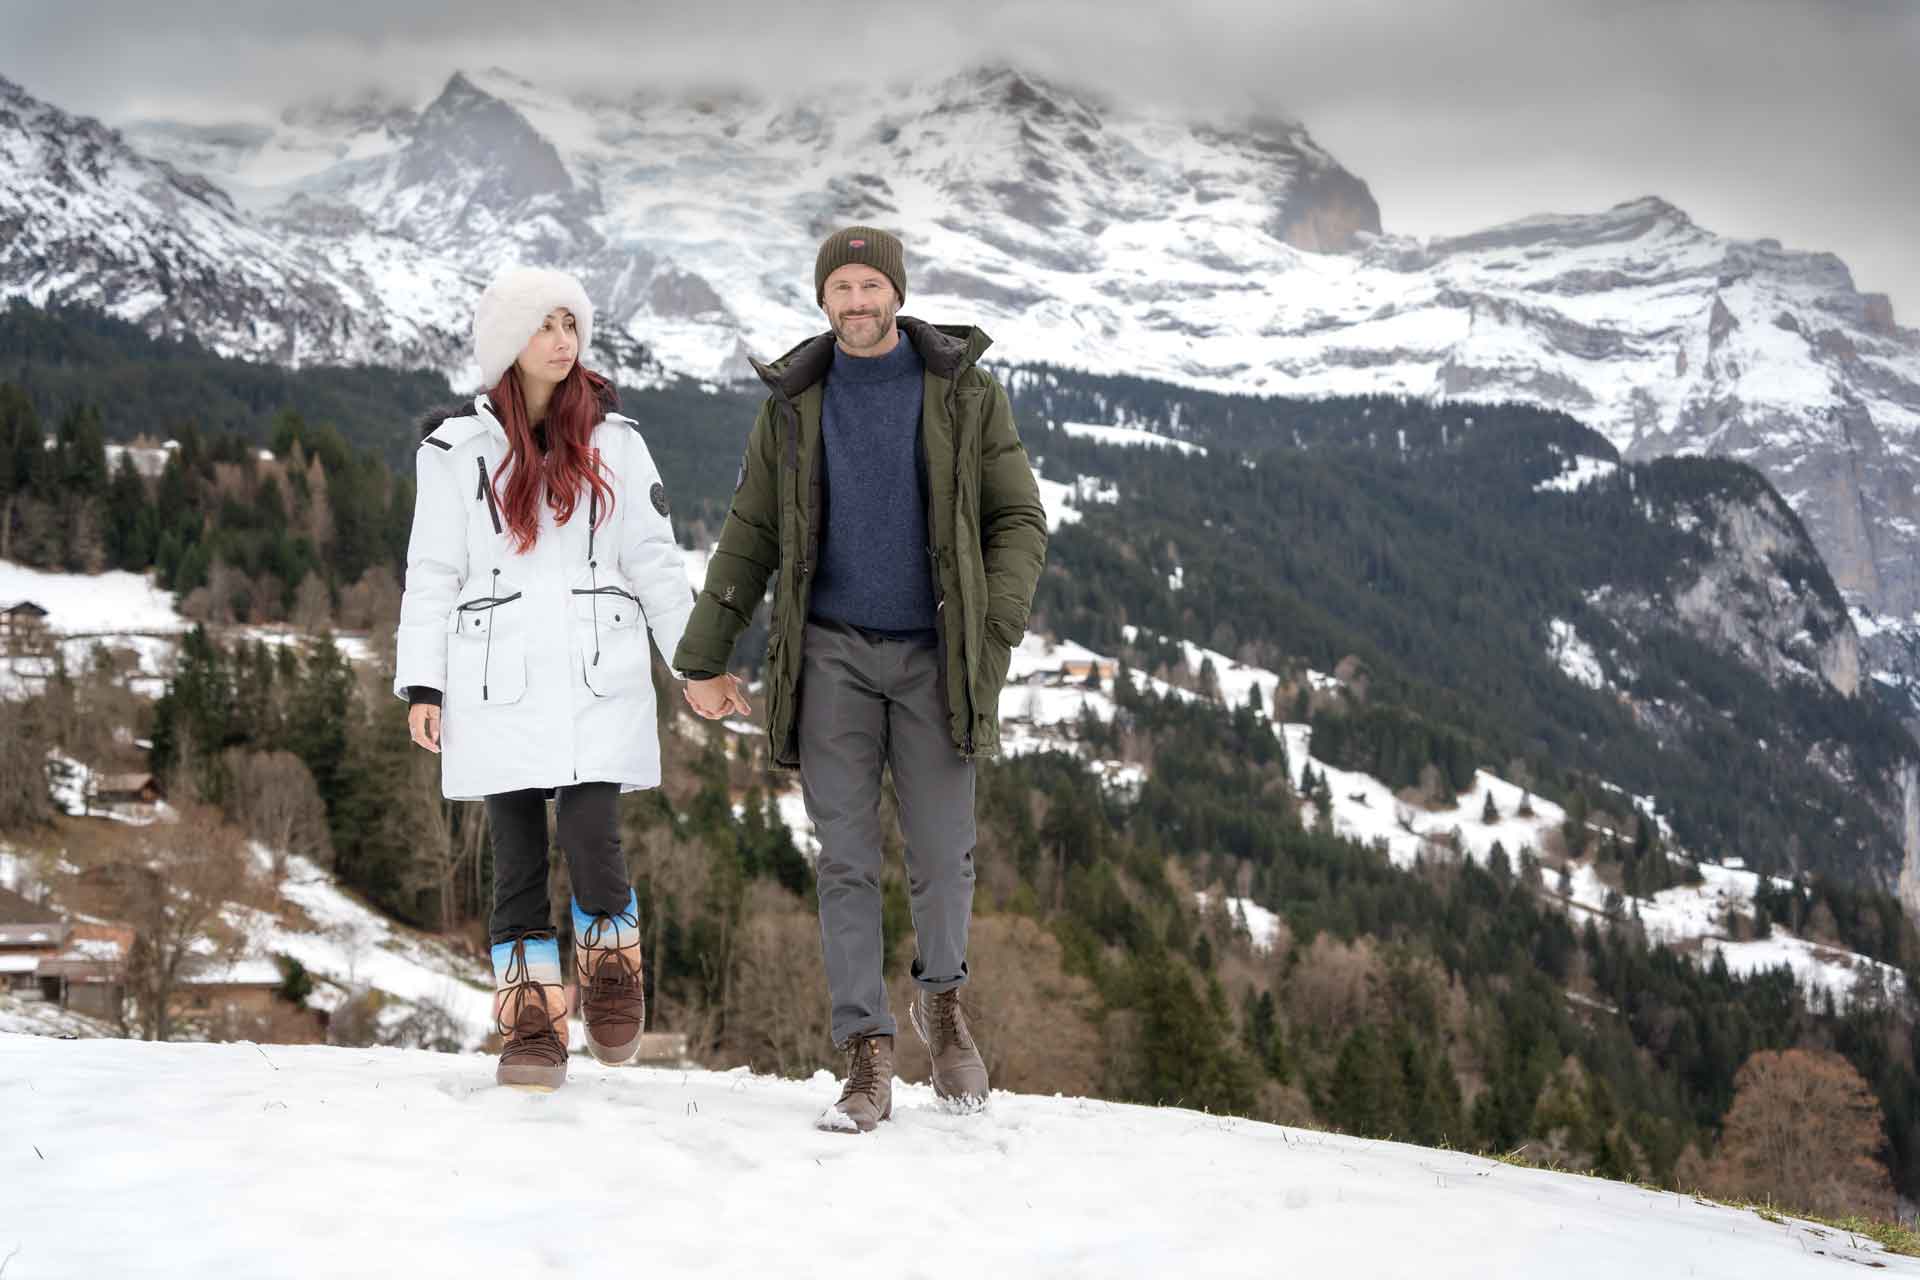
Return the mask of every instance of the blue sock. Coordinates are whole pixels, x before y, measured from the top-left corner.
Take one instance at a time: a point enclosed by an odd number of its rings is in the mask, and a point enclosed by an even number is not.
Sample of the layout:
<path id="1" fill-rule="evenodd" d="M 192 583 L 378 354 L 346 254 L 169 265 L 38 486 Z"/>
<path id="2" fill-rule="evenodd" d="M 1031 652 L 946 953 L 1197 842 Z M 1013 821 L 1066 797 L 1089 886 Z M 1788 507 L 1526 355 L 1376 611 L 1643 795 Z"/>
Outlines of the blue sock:
<path id="1" fill-rule="evenodd" d="M 619 912 L 608 916 L 598 916 L 584 912 L 576 898 L 571 904 L 575 942 L 599 948 L 620 948 L 640 944 L 640 933 L 636 892 L 630 889 L 627 903 Z"/>
<path id="2" fill-rule="evenodd" d="M 557 938 L 529 938 L 522 942 L 510 941 L 492 944 L 491 955 L 497 986 L 504 987 L 514 982 L 529 980 L 552 986 L 563 986 Z M 516 946 L 524 946 L 526 970 L 523 974 L 512 959 Z"/>

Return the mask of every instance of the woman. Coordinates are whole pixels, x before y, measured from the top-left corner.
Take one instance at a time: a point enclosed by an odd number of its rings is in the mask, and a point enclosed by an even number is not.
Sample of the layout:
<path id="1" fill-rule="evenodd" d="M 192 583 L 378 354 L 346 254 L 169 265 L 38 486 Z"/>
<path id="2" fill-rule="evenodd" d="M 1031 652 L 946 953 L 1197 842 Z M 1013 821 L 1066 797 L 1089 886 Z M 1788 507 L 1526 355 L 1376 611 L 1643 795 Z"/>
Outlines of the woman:
<path id="1" fill-rule="evenodd" d="M 482 292 L 472 327 L 484 394 L 428 422 L 417 456 L 417 495 L 397 644 L 396 694 L 410 701 L 409 728 L 415 743 L 442 756 L 443 792 L 450 799 L 485 799 L 492 836 L 496 880 L 491 932 L 497 1030 L 506 1038 L 496 1074 L 500 1084 L 549 1091 L 566 1081 L 567 1002 L 548 899 L 547 797 L 556 799 L 558 838 L 571 872 L 575 970 L 588 1047 L 603 1063 L 627 1062 L 637 1050 L 645 1013 L 637 901 L 627 878 L 616 825 L 619 792 L 659 785 L 660 771 L 648 635 L 669 655 L 679 641 L 693 603 L 663 486 L 635 422 L 616 414 L 613 386 L 579 362 L 591 339 L 594 310 L 578 281 L 563 272 L 524 267 L 505 270 Z"/>

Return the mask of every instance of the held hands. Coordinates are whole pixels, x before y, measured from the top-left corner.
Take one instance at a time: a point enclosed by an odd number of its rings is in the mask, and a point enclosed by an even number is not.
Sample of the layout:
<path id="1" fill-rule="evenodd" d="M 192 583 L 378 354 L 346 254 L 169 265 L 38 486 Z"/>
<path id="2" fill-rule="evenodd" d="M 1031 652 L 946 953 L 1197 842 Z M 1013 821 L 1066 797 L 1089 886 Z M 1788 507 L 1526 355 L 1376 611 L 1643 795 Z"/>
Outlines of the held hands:
<path id="1" fill-rule="evenodd" d="M 412 741 L 424 749 L 436 754 L 440 753 L 442 707 L 420 702 L 410 707 L 408 715 L 408 726 Z"/>
<path id="2" fill-rule="evenodd" d="M 730 714 L 751 715 L 752 707 L 739 678 L 729 673 L 704 680 L 688 680 L 685 686 L 685 698 L 696 713 L 707 719 L 720 719 Z"/>

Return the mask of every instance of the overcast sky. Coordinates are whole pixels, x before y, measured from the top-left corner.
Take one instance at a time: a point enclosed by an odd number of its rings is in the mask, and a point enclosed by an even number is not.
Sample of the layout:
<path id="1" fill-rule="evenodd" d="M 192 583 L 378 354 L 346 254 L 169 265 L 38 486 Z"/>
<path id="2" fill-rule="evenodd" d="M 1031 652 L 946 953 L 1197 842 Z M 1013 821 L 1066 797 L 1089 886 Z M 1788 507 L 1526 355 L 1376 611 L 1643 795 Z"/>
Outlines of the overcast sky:
<path id="1" fill-rule="evenodd" d="M 976 60 L 1008 60 L 1112 96 L 1156 99 L 1206 117 L 1275 110 L 1303 121 L 1322 145 L 1373 188 L 1388 231 L 1419 235 L 1469 231 L 1534 211 L 1586 212 L 1649 193 L 1666 197 L 1713 231 L 1840 253 L 1863 289 L 1892 293 L 1902 324 L 1920 323 L 1920 0 L 1422 0 L 1321 3 L 1125 0 L 852 5 L 803 0 L 700 0 L 668 6 L 604 0 L 552 4 L 483 0 L 457 5 L 409 0 L 174 0 L 0 0 L 0 73 L 58 105 L 118 123 L 149 115 L 191 120 L 265 119 L 294 101 L 377 89 L 418 105 L 457 67 L 505 66 L 535 80 L 619 90 L 640 84 L 765 85 L 944 74 Z"/>

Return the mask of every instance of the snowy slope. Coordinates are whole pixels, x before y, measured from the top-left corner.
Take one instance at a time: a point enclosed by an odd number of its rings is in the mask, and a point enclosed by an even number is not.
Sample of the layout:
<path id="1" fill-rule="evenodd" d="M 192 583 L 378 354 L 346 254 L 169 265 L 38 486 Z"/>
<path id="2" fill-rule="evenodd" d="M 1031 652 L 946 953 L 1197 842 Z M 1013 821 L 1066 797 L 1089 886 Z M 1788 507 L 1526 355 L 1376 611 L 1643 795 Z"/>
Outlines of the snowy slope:
<path id="1" fill-rule="evenodd" d="M 134 691 L 153 697 L 159 696 L 174 668 L 180 638 L 195 625 L 178 611 L 175 595 L 156 586 L 150 576 L 117 570 L 98 574 L 52 572 L 0 559 L 0 606 L 30 600 L 49 611 L 42 623 L 71 673 L 87 671 L 98 647 L 125 662 L 126 682 Z M 49 653 L 17 653 L 0 657 L 0 697 L 22 696 L 39 691 L 56 667 Z M 305 644 L 311 636 L 280 624 L 214 628 L 222 640 L 238 637 L 272 646 Z M 375 656 L 371 641 L 365 635 L 334 633 L 334 644 L 350 662 L 364 664 Z"/>
<path id="2" fill-rule="evenodd" d="M 0 1180 L 9 1190 L 0 1251 L 11 1252 L 7 1280 L 120 1273 L 338 1275 L 650 1274 L 676 1276 L 826 1276 L 881 1258 L 915 1276 L 1213 1276 L 1242 1275 L 1475 1277 L 1550 1273 L 1567 1280 L 1701 1276 L 1827 1277 L 1837 1261 L 1920 1275 L 1920 1265 L 1845 1233 L 1585 1177 L 1509 1166 L 1482 1158 L 1165 1109 L 997 1093 L 986 1115 L 955 1118 L 935 1108 L 929 1088 L 896 1084 L 894 1121 L 857 1138 L 813 1132 L 809 1120 L 837 1095 L 830 1078 L 793 1082 L 746 1074 L 604 1068 L 576 1056 L 568 1086 L 550 1097 L 493 1089 L 489 1059 L 411 1051 L 52 1040 L 0 1034 L 0 1113 L 8 1117 Z"/>
<path id="3" fill-rule="evenodd" d="M 431 937 L 402 927 L 343 892 L 331 875 L 305 858 L 290 857 L 280 894 L 305 918 L 296 925 L 257 911 L 238 919 L 249 940 L 236 968 L 275 975 L 274 957 L 284 955 L 298 960 L 317 981 L 309 1005 L 332 1010 L 354 994 L 372 989 L 385 995 L 379 1015 L 382 1030 L 389 1030 L 425 1004 L 446 1014 L 457 1043 L 477 1049 L 492 1031 L 490 966 Z M 255 855 L 265 864 L 270 855 L 255 845 Z"/>
<path id="4" fill-rule="evenodd" d="M 1759 875 L 1739 865 L 1698 864 L 1702 883 L 1671 888 L 1644 899 L 1618 897 L 1588 863 L 1573 866 L 1565 899 L 1559 899 L 1552 864 L 1545 869 L 1546 888 L 1576 918 L 1606 918 L 1612 897 L 1622 921 L 1637 919 L 1651 941 L 1668 944 L 1706 965 L 1718 953 L 1738 975 L 1786 966 L 1811 1007 L 1830 995 L 1841 1009 L 1857 998 L 1879 1001 L 1905 998 L 1906 980 L 1897 968 L 1846 950 L 1798 938 L 1779 925 L 1768 940 L 1734 941 L 1726 933 L 1729 912 L 1752 918 Z M 1410 869 L 1419 860 L 1465 856 L 1485 865 L 1498 844 L 1514 868 L 1523 854 L 1547 855 L 1551 837 L 1567 820 L 1563 808 L 1483 769 L 1449 807 L 1434 809 L 1406 803 L 1386 784 L 1367 774 L 1343 769 L 1313 755 L 1309 725 L 1277 722 L 1272 727 L 1286 746 L 1296 788 L 1308 768 L 1325 782 L 1330 807 L 1324 818 L 1334 834 L 1380 850 L 1397 866 Z M 1071 641 L 1054 642 L 1030 633 L 1014 652 L 1000 702 L 1003 748 L 1009 757 L 1059 749 L 1077 754 L 1110 788 L 1134 793 L 1149 775 L 1138 762 L 1093 758 L 1075 741 L 1074 726 L 1085 713 L 1109 722 L 1117 711 L 1112 692 L 1116 661 Z M 1196 680 L 1205 664 L 1212 664 L 1222 707 L 1244 707 L 1253 691 L 1269 716 L 1281 676 L 1182 641 L 1187 677 Z M 1228 913 L 1242 915 L 1257 946 L 1274 934 L 1275 917 L 1257 904 L 1233 898 Z M 1128 671 L 1135 689 L 1188 700 L 1202 696 L 1137 670 Z M 1640 813 L 1665 831 L 1654 797 L 1622 797 Z M 1338 687 L 1336 678 L 1309 670 L 1306 679 L 1315 690 Z M 1087 688 L 1081 675 L 1092 666 L 1102 672 L 1102 688 Z M 1585 678 L 1577 665 L 1568 678 Z M 1487 822 L 1488 799 L 1496 810 Z"/>

